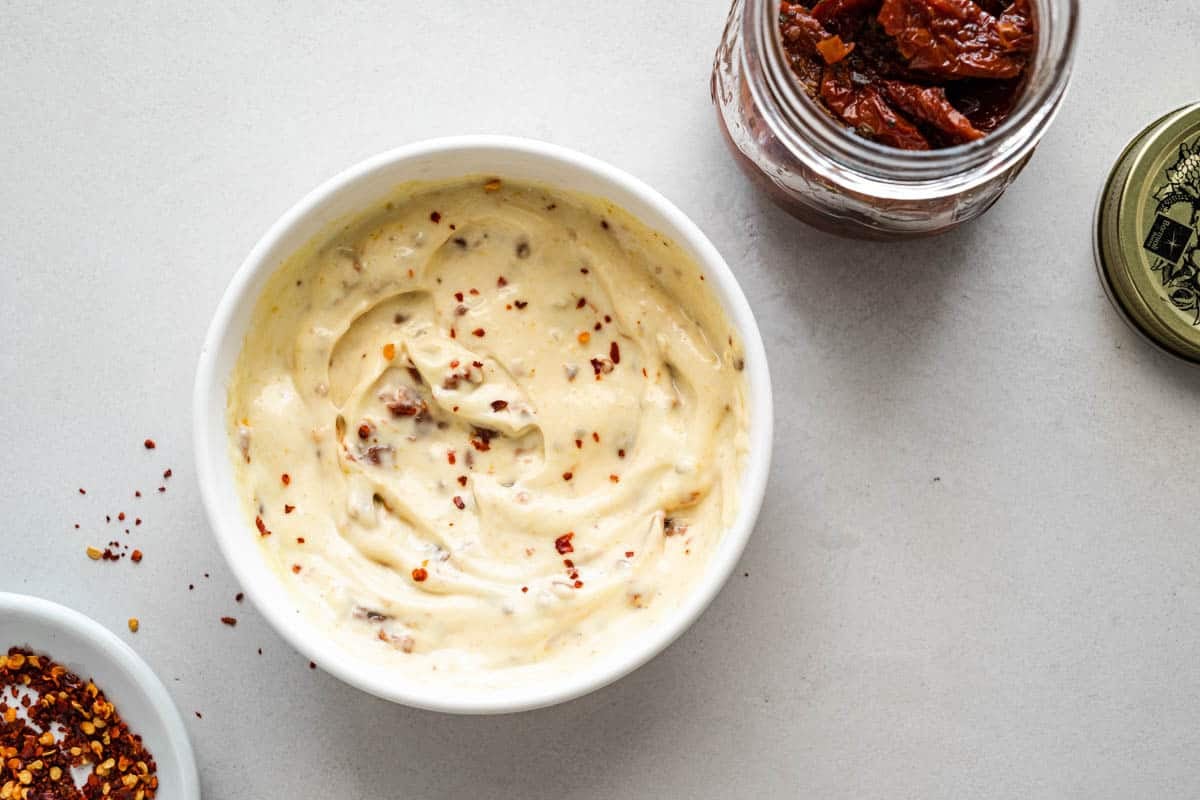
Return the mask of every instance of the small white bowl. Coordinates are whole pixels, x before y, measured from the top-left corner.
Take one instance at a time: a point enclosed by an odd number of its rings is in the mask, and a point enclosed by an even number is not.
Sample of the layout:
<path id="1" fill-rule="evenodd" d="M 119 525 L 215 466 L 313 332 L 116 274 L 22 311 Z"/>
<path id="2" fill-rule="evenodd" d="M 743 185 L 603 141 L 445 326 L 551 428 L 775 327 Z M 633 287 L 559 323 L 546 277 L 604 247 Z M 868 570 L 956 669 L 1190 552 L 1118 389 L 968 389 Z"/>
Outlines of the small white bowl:
<path id="1" fill-rule="evenodd" d="M 247 594 L 272 626 L 301 653 L 341 680 L 387 700 L 425 709 L 456 713 L 503 713 L 537 708 L 576 698 L 620 678 L 662 651 L 697 619 L 729 577 L 753 529 L 766 486 L 772 443 L 772 400 L 766 355 L 754 316 L 728 265 L 696 225 L 668 200 L 631 175 L 588 156 L 538 141 L 496 136 L 469 136 L 427 140 L 380 154 L 332 178 L 295 205 L 261 239 L 237 271 L 220 304 L 206 338 L 197 373 L 194 400 L 195 448 L 199 483 L 207 512 L 223 553 Z M 242 508 L 234 481 L 226 425 L 228 385 L 258 298 L 268 278 L 289 256 L 336 221 L 377 206 L 405 181 L 446 179 L 479 174 L 528 181 L 608 199 L 681 245 L 704 272 L 744 344 L 750 426 L 749 457 L 742 480 L 739 509 L 735 523 L 721 541 L 701 582 L 678 610 L 629 646 L 558 680 L 531 687 L 483 691 L 445 690 L 352 658 L 298 612 L 281 581 L 266 562 Z"/>
<path id="2" fill-rule="evenodd" d="M 182 800 L 200 800 L 200 790 L 192 748 L 181 717 L 162 683 L 133 649 L 102 625 L 78 612 L 46 600 L 26 595 L 0 592 L 0 653 L 7 653 L 8 647 L 21 646 L 49 657 L 86 680 L 90 678 L 103 691 L 133 732 L 140 735 L 156 762 L 159 784 L 158 797 Z"/>

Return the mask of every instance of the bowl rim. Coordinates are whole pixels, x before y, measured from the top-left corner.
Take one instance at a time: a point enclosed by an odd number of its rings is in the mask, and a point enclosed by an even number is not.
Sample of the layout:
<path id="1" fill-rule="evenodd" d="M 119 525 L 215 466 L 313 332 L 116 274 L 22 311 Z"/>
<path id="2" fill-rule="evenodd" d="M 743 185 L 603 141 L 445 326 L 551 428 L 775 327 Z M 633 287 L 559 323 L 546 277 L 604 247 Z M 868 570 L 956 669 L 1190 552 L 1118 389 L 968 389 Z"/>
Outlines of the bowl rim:
<path id="1" fill-rule="evenodd" d="M 153 670 L 132 647 L 103 625 L 79 611 L 43 598 L 21 593 L 0 591 L 0 620 L 7 614 L 25 616 L 47 629 L 67 632 L 92 643 L 100 657 L 129 676 L 134 686 L 145 695 L 163 727 L 171 757 L 178 769 L 183 792 L 180 800 L 199 800 L 201 795 L 195 758 L 188 733 L 178 709 L 164 685 Z M 155 748 L 153 752 L 157 761 L 163 761 L 163 750 Z M 48 657 L 55 658 L 55 653 L 45 653 Z"/>
<path id="2" fill-rule="evenodd" d="M 755 527 L 769 476 L 773 435 L 773 405 L 766 351 L 753 312 L 730 267 L 701 229 L 668 199 L 636 177 L 601 160 L 564 147 L 532 139 L 495 135 L 467 135 L 426 139 L 380 153 L 343 170 L 308 193 L 280 217 L 257 242 L 230 280 L 208 329 L 200 355 L 193 393 L 193 431 L 197 478 L 205 511 L 223 557 L 259 612 L 291 646 L 343 682 L 381 698 L 425 710 L 464 714 L 494 714 L 530 710 L 573 700 L 622 678 L 666 649 L 696 621 L 728 581 Z M 704 272 L 728 317 L 742 338 L 748 394 L 749 444 L 739 492 L 740 504 L 735 521 L 726 531 L 697 586 L 671 614 L 640 636 L 624 655 L 604 660 L 600 668 L 564 673 L 563 680 L 491 691 L 487 696 L 447 697 L 412 680 L 384 682 L 346 659 L 329 658 L 318 629 L 293 611 L 262 600 L 254 581 L 265 572 L 278 582 L 266 563 L 250 564 L 236 557 L 234 537 L 247 535 L 248 525 L 227 526 L 222 523 L 221 508 L 238 499 L 221 496 L 219 458 L 228 461 L 228 450 L 209 446 L 216 425 L 226 437 L 224 416 L 215 421 L 208 412 L 214 393 L 219 393 L 220 407 L 226 407 L 228 373 L 218 373 L 218 354 L 241 304 L 259 300 L 245 297 L 260 273 L 277 269 L 281 262 L 267 258 L 288 235 L 305 228 L 322 206 L 379 172 L 418 159 L 479 150 L 528 157 L 587 174 L 617 193 L 629 195 L 661 216 L 668 224 L 661 231 L 686 248 Z M 627 204 L 606 197 L 621 208 Z"/>

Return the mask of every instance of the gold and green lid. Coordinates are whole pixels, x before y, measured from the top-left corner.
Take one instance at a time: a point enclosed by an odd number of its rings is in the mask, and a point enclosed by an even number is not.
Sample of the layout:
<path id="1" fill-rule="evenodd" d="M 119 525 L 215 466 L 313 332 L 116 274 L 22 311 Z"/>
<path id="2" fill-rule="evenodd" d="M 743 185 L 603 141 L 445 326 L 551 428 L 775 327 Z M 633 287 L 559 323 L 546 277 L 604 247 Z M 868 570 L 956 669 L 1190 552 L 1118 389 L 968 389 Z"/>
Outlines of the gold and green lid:
<path id="1" fill-rule="evenodd" d="M 1200 365 L 1200 102 L 1168 114 L 1147 127 L 1126 148 L 1111 173 L 1098 207 L 1096 238 L 1097 260 L 1109 296 L 1128 321 L 1151 341 L 1175 355 Z"/>

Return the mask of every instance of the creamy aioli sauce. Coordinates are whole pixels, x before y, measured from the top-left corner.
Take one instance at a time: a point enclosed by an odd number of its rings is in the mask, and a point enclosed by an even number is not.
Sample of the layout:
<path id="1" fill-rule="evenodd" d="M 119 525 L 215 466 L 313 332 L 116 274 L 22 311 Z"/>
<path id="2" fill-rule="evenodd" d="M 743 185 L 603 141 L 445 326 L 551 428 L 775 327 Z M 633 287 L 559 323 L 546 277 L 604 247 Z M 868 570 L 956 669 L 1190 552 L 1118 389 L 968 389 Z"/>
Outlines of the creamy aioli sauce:
<path id="1" fill-rule="evenodd" d="M 358 656 L 408 675 L 472 686 L 512 686 L 576 667 L 617 648 L 666 617 L 693 590 L 737 510 L 737 490 L 747 448 L 746 392 L 740 342 L 696 265 L 675 245 L 611 204 L 538 186 L 480 178 L 402 187 L 393 202 L 312 243 L 282 266 L 262 294 L 229 391 L 231 447 L 237 479 L 255 534 L 303 613 Z"/>

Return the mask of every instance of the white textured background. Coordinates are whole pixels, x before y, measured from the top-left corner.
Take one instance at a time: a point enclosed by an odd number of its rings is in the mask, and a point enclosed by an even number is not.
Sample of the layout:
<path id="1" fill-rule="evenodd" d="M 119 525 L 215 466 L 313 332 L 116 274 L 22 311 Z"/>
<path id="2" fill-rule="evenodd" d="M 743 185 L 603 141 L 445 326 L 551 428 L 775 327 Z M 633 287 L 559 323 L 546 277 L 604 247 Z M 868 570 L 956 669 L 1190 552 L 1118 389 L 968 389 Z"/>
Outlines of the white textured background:
<path id="1" fill-rule="evenodd" d="M 707 93 L 710 60 L 724 21 L 726 1 L 393 2 L 341 7 L 306 2 L 225 9 L 213 4 L 28 4 L 0 1 L 0 472 L 0 589 L 33 592 L 78 608 L 124 635 L 162 676 L 188 720 L 207 798 L 1023 797 L 1194 797 L 1200 794 L 1200 498 L 1196 486 L 1200 372 L 1172 362 L 1136 340 L 1106 303 L 1093 268 L 1088 234 L 1094 198 L 1122 143 L 1153 117 L 1195 98 L 1200 16 L 1191 0 L 1088 0 L 1076 80 L 1061 115 L 1022 178 L 986 218 L 946 238 L 898 247 L 844 242 L 809 231 L 753 192 L 723 148 Z M 303 193 L 348 164 L 403 142 L 461 132 L 503 132 L 547 139 L 602 157 L 649 181 L 696 219 L 739 274 L 767 340 L 777 399 L 774 473 L 758 530 L 735 577 L 694 629 L 656 661 L 616 685 L 563 707 L 505 718 L 454 718 L 388 705 L 311 670 L 244 605 L 208 531 L 192 476 L 189 393 L 202 335 L 230 275 L 260 234 Z M 131 537 L 147 554 L 141 567 L 91 563 L 83 547 L 104 540 L 103 514 L 135 510 L 147 522 Z M 175 471 L 167 495 L 131 500 L 169 466 Z M 136 638 L 124 629 L 129 615 L 143 620 Z"/>

